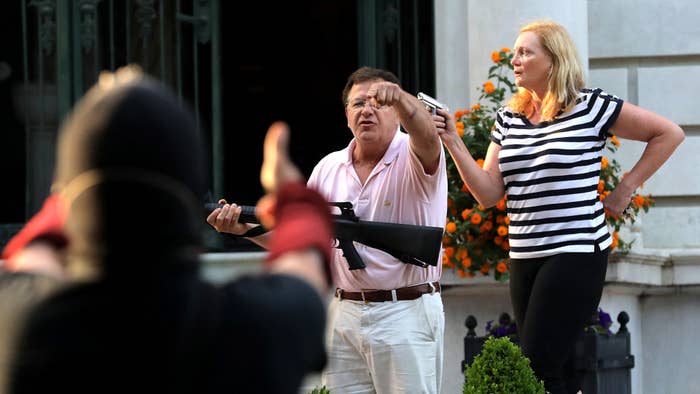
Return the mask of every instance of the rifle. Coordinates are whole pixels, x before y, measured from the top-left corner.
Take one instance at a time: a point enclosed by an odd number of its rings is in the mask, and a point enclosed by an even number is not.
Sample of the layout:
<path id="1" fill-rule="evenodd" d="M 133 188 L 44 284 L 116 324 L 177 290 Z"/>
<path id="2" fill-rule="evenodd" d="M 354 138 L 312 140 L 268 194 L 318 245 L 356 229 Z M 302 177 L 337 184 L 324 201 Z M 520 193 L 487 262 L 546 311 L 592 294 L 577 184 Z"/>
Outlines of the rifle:
<path id="1" fill-rule="evenodd" d="M 328 204 L 339 208 L 342 213 L 332 215 L 334 223 L 334 235 L 337 241 L 336 248 L 340 248 L 349 265 L 349 270 L 362 269 L 366 267 L 352 243 L 357 242 L 386 252 L 402 262 L 419 266 L 424 268 L 437 265 L 443 236 L 443 228 L 437 227 L 369 221 L 360 220 L 355 214 L 351 202 L 332 202 Z M 241 206 L 241 212 L 238 221 L 242 223 L 259 223 L 254 206 Z M 224 205 L 216 203 L 205 203 L 205 209 L 207 214 Z"/>

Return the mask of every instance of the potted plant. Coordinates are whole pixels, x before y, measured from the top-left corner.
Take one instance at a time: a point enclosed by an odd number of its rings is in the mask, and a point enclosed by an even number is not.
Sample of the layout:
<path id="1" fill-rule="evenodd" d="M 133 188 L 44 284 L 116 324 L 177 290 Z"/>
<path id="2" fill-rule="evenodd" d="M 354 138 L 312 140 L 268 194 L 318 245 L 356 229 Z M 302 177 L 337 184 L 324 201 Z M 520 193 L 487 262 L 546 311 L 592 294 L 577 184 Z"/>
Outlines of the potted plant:
<path id="1" fill-rule="evenodd" d="M 463 386 L 463 394 L 545 394 L 544 382 L 537 379 L 531 369 L 529 360 L 523 355 L 519 347 L 512 343 L 507 335 L 499 338 L 491 336 L 485 342 L 481 352 L 465 370 L 465 382 Z"/>
<path id="2" fill-rule="evenodd" d="M 618 314 L 617 320 L 620 326 L 616 334 L 610 330 L 612 323 L 611 316 L 600 307 L 593 316 L 590 323 L 581 329 L 581 333 L 575 345 L 573 357 L 566 366 L 573 373 L 566 382 L 572 387 L 576 386 L 581 387 L 586 394 L 631 393 L 631 370 L 634 366 L 634 357 L 631 353 L 631 345 L 630 334 L 627 328 L 629 317 L 627 313 L 623 311 Z M 487 333 L 479 338 L 474 330 L 478 324 L 475 317 L 471 315 L 467 317 L 466 324 L 468 331 L 464 339 L 464 351 L 465 357 L 462 363 L 463 370 L 474 364 L 479 356 L 485 352 L 487 342 L 491 339 L 507 338 L 516 347 L 518 343 L 517 326 L 507 313 L 502 313 L 497 322 L 488 321 L 485 328 Z"/>

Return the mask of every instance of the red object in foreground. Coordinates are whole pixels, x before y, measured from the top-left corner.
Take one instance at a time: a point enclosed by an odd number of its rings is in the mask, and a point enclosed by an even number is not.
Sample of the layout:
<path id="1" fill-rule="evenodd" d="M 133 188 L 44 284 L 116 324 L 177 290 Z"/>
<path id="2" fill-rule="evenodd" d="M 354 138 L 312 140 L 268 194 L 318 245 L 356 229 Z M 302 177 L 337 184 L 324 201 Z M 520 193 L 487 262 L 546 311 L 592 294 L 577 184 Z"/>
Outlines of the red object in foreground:
<path id="1" fill-rule="evenodd" d="M 13 237 L 10 240 L 2 252 L 2 259 L 9 260 L 16 253 L 32 242 L 41 239 L 49 242 L 58 248 L 62 248 L 66 246 L 68 241 L 64 231 L 64 227 L 66 216 L 63 208 L 60 203 L 59 195 L 55 194 L 48 197 L 45 201 L 41 210 L 31 218 L 23 228 Z"/>

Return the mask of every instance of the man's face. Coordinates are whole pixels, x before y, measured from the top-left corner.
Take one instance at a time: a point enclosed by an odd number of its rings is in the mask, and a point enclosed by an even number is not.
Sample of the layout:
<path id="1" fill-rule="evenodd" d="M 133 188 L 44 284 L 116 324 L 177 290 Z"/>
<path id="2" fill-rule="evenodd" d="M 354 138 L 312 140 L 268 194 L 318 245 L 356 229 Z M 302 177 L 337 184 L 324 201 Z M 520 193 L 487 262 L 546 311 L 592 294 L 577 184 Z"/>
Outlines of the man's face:
<path id="1" fill-rule="evenodd" d="M 390 143 L 392 137 L 398 126 L 399 122 L 398 116 L 393 108 L 387 106 L 377 107 L 375 100 L 367 98 L 367 93 L 373 83 L 378 82 L 378 80 L 373 81 L 367 81 L 353 85 L 348 96 L 348 101 L 346 105 L 346 116 L 348 121 L 348 125 L 358 142 L 381 142 Z"/>

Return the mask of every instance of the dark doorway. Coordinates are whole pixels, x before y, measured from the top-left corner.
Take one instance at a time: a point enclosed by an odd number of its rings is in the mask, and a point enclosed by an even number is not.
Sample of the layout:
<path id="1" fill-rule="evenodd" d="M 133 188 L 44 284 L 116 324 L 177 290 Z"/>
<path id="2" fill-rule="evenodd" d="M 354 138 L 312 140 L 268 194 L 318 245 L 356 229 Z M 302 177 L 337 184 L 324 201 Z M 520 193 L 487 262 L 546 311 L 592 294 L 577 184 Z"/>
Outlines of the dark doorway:
<path id="1" fill-rule="evenodd" d="M 25 146 L 26 133 L 17 111 L 19 98 L 16 88 L 21 87 L 23 79 L 21 12 L 21 8 L 17 2 L 4 4 L 3 10 L 0 14 L 0 24 L 4 27 L 3 50 L 0 56 L 0 110 L 0 172 L 2 176 L 2 199 L 0 199 L 0 223 L 19 223 L 25 220 Z M 0 241 L 5 238 L 0 235 Z"/>
<path id="2" fill-rule="evenodd" d="M 262 160 L 262 145 L 266 128 L 277 119 L 289 122 L 292 132 L 291 150 L 293 160 L 299 165 L 305 176 L 309 176 L 313 167 L 324 155 L 347 145 L 352 136 L 346 125 L 341 93 L 347 77 L 357 66 L 357 14 L 355 2 L 316 0 L 300 2 L 222 2 L 222 51 L 225 57 L 222 68 L 223 90 L 224 162 L 225 198 L 241 204 L 254 204 L 262 194 L 259 178 L 259 171 Z"/>

